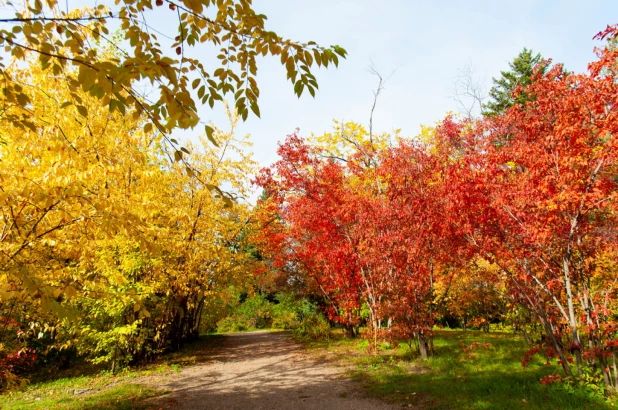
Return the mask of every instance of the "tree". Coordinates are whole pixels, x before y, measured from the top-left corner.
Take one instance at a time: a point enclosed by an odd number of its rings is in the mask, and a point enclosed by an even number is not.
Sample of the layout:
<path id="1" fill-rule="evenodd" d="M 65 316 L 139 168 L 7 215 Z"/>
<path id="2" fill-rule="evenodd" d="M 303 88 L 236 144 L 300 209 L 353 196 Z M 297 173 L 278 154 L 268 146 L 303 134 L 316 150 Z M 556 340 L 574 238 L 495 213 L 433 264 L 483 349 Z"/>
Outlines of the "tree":
<path id="1" fill-rule="evenodd" d="M 614 314 L 608 301 L 616 283 L 599 278 L 595 265 L 615 251 L 616 243 L 612 232 L 616 225 L 615 201 L 618 185 L 615 178 L 618 159 L 614 134 L 618 126 L 615 115 L 618 86 L 615 80 L 616 50 L 599 50 L 600 61 L 589 64 L 590 74 L 567 74 L 557 65 L 527 86 L 522 92 L 536 97 L 474 125 L 461 128 L 460 137 L 472 142 L 476 148 L 467 152 L 452 169 L 450 185 L 459 197 L 452 204 L 452 212 L 464 217 L 457 224 L 466 227 L 469 243 L 477 248 L 480 256 L 498 265 L 508 281 L 511 294 L 535 314 L 545 330 L 543 346 L 550 357 L 557 357 L 567 376 L 582 374 L 585 366 L 598 369 L 609 386 L 615 386 L 618 374 L 607 365 L 615 356 Z M 570 363 L 574 357 L 578 373 L 573 372 Z M 495 146 L 495 140 L 506 142 Z"/>
<path id="2" fill-rule="evenodd" d="M 403 339 L 416 342 L 423 359 L 433 353 L 432 340 L 434 285 L 443 270 L 452 264 L 458 253 L 445 251 L 456 242 L 457 236 L 443 230 L 442 218 L 436 205 L 445 194 L 438 170 L 446 162 L 431 153 L 427 146 L 401 140 L 397 136 L 395 144 L 389 134 L 372 135 L 358 123 L 336 124 L 335 132 L 312 138 L 313 144 L 293 134 L 278 150 L 281 159 L 271 167 L 262 170 L 257 181 L 269 193 L 269 202 L 262 206 L 275 205 L 286 227 L 270 239 L 276 249 L 288 249 L 277 252 L 279 256 L 303 269 L 318 286 L 332 307 L 330 317 L 348 328 L 358 323 L 361 306 L 367 310 L 368 335 L 373 348 L 377 348 L 378 338 L 387 338 L 394 342 Z M 268 232 L 272 232 L 273 224 L 268 224 Z"/>
<path id="3" fill-rule="evenodd" d="M 503 113 L 510 107 L 516 104 L 522 104 L 534 97 L 524 92 L 517 94 L 513 93 L 520 87 L 525 87 L 533 81 L 533 76 L 537 67 L 539 70 L 539 74 L 543 74 L 547 69 L 548 65 L 544 61 L 539 52 L 535 56 L 532 50 L 524 48 L 518 55 L 509 65 L 510 71 L 501 71 L 501 77 L 492 79 L 494 84 L 489 93 L 490 101 L 484 104 L 482 113 L 486 116 L 495 116 Z"/>
<path id="4" fill-rule="evenodd" d="M 130 109 L 135 118 L 145 115 L 148 121 L 144 125 L 145 131 L 156 128 L 171 145 L 177 147 L 177 142 L 168 135 L 176 128 L 186 129 L 196 127 L 201 122 L 197 112 L 199 103 L 212 106 L 229 94 L 241 118 L 246 119 L 250 110 L 259 117 L 258 99 L 260 92 L 256 79 L 258 56 L 279 56 L 298 97 L 306 89 L 313 96 L 318 85 L 310 67 L 337 65 L 339 57 L 345 57 L 346 51 L 338 46 L 323 48 L 312 42 L 300 43 L 285 39 L 265 28 L 266 16 L 253 11 L 251 0 L 125 0 L 103 3 L 96 1 L 94 7 L 70 10 L 56 0 L 28 0 L 24 2 L 5 1 L 6 13 L 16 10 L 14 16 L 0 19 L 0 43 L 14 60 L 24 60 L 29 52 L 36 54 L 42 67 L 51 69 L 55 76 L 61 76 L 70 92 L 63 104 L 65 108 L 73 104 L 82 117 L 89 117 L 88 109 L 78 97 L 79 89 L 94 97 L 111 112 L 116 111 L 124 115 Z M 0 55 L 0 70 L 3 76 L 3 93 L 6 103 L 19 105 L 27 111 L 31 103 L 20 82 L 12 76 L 4 57 Z M 176 37 L 169 37 L 150 25 L 146 16 L 155 9 L 165 12 L 167 20 L 178 23 Z M 208 44 L 219 48 L 220 67 L 207 67 L 198 59 L 190 56 L 192 48 Z M 35 128 L 30 115 L 8 117 L 5 112 L 2 119 L 11 121 L 21 128 Z M 121 39 L 109 34 L 111 21 L 119 23 Z M 207 137 L 215 144 L 210 126 L 206 126 Z M 182 160 L 183 151 L 178 148 L 173 155 Z M 110 47 L 116 52 L 111 56 L 101 50 Z M 140 92 L 140 87 L 149 83 L 151 88 Z"/>
<path id="5" fill-rule="evenodd" d="M 253 258 L 245 251 L 241 233 L 251 225 L 248 206 L 240 203 L 231 207 L 209 193 L 212 186 L 225 185 L 242 197 L 247 195 L 248 175 L 255 173 L 255 163 L 247 152 L 248 140 L 234 136 L 234 129 L 239 118 L 231 113 L 233 129 L 229 132 L 214 130 L 219 146 L 213 146 L 204 134 L 191 149 L 193 174 L 187 173 L 182 163 L 170 161 L 168 147 L 153 129 L 144 131 L 144 116 L 135 119 L 130 106 L 125 115 L 102 106 L 96 98 L 81 90 L 74 93 L 91 114 L 84 118 L 75 106 L 62 106 L 71 96 L 63 78 L 55 76 L 51 68 L 42 70 L 37 63 L 22 68 L 14 67 L 10 74 L 22 84 L 30 102 L 27 108 L 36 130 L 22 129 L 12 121 L 0 121 L 0 155 L 2 159 L 0 203 L 0 319 L 3 342 L 0 356 L 0 388 L 16 383 L 11 374 L 16 352 L 35 350 L 43 361 L 64 351 L 74 351 L 95 362 L 110 362 L 113 370 L 123 364 L 142 361 L 164 350 L 176 348 L 196 336 L 204 308 L 215 308 L 228 286 L 245 282 L 255 271 Z M 7 115 L 23 115 L 24 107 L 8 103 L 0 97 Z"/>

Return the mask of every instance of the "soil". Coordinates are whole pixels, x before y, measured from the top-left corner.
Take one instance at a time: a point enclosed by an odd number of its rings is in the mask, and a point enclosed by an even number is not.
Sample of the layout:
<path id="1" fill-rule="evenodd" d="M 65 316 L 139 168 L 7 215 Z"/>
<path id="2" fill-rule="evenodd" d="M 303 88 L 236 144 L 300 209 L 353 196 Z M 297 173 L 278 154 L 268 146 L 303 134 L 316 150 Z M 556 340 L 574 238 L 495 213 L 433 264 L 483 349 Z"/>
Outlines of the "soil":
<path id="1" fill-rule="evenodd" d="M 276 409 L 325 410 L 330 409 L 377 410 L 401 408 L 369 397 L 363 392 L 361 385 L 343 376 L 344 370 L 310 356 L 287 333 L 260 331 L 226 335 L 217 338 L 207 349 L 208 362 L 184 368 L 178 374 L 150 380 L 157 388 L 167 389 L 169 393 L 150 402 L 152 409 L 226 409 Z"/>

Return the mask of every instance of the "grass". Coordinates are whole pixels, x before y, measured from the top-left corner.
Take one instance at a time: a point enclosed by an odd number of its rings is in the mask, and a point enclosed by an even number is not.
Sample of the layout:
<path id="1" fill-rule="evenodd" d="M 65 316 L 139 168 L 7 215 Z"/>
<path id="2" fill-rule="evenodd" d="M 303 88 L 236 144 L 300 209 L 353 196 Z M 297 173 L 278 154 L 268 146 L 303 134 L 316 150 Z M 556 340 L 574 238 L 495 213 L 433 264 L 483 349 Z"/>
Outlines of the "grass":
<path id="1" fill-rule="evenodd" d="M 62 377 L 63 373 L 53 380 L 35 382 L 21 391 L 15 392 L 10 392 L 0 395 L 0 409 L 56 409 L 60 410 L 95 409 L 99 410 L 108 409 L 143 409 L 148 408 L 147 399 L 163 395 L 168 392 L 139 382 L 138 378 L 180 372 L 180 362 L 193 363 L 196 358 L 191 355 L 187 356 L 183 362 L 179 353 L 164 358 L 165 362 L 151 365 L 138 369 L 125 369 L 115 375 L 105 371 L 90 374 L 86 368 L 81 372 L 86 375 Z M 75 374 L 79 369 L 72 369 L 67 375 Z"/>
<path id="2" fill-rule="evenodd" d="M 520 365 L 526 347 L 524 341 L 511 333 L 493 333 L 450 331 L 437 331 L 435 339 L 435 356 L 425 361 L 416 358 L 404 343 L 397 348 L 384 344 L 377 355 L 367 353 L 367 341 L 355 339 L 344 339 L 340 336 L 328 342 L 308 342 L 307 346 L 324 359 L 338 361 L 347 367 L 351 376 L 364 383 L 369 394 L 390 401 L 430 409 L 505 409 L 514 408 L 537 409 L 614 409 L 616 404 L 587 387 L 564 384 L 543 385 L 538 382 L 541 377 L 559 373 L 559 369 L 553 365 L 548 366 L 539 358 L 534 359 L 526 369 Z M 461 345 L 469 346 L 474 342 L 480 343 L 470 350 L 464 351 Z"/>
<path id="3" fill-rule="evenodd" d="M 106 388 L 91 394 L 74 394 L 75 388 L 79 383 L 73 379 L 60 379 L 54 382 L 34 385 L 22 392 L 11 393 L 0 396 L 0 409 L 67 409 L 134 409 L 145 408 L 147 405 L 140 405 L 139 402 L 151 397 L 157 396 L 161 393 L 152 387 L 129 383 Z M 90 384 L 83 384 L 83 386 L 93 386 Z"/>
<path id="4" fill-rule="evenodd" d="M 146 399 L 164 395 L 166 391 L 143 384 L 138 379 L 144 377 L 169 374 L 180 371 L 181 367 L 191 365 L 209 360 L 212 353 L 210 346 L 220 340 L 221 336 L 214 334 L 202 336 L 199 341 L 185 345 L 181 350 L 160 356 L 154 363 L 138 368 L 128 368 L 114 374 L 103 370 L 102 366 L 94 366 L 86 362 L 78 362 L 69 369 L 56 374 L 51 374 L 43 369 L 30 377 L 32 383 L 22 391 L 0 394 L 0 409 L 57 409 L 61 410 L 84 409 L 134 409 L 147 408 Z"/>

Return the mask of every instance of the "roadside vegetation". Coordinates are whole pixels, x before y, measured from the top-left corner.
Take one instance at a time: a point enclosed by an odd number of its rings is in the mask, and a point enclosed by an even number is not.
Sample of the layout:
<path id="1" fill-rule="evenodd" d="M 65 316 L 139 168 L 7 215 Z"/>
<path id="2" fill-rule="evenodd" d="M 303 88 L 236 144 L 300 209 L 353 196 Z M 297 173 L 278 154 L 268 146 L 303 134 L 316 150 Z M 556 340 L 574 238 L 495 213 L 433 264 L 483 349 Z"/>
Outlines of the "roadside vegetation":
<path id="1" fill-rule="evenodd" d="M 143 400 L 165 394 L 165 391 L 150 385 L 135 382 L 136 378 L 175 372 L 178 368 L 163 365 L 147 370 L 125 370 L 119 373 L 102 372 L 97 374 L 72 377 L 64 377 L 50 381 L 43 381 L 29 385 L 21 391 L 11 392 L 0 396 L 0 409 L 42 409 L 75 410 L 87 408 L 100 409 L 138 409 L 147 407 Z"/>
<path id="2" fill-rule="evenodd" d="M 322 360 L 332 361 L 347 368 L 350 376 L 363 383 L 369 394 L 388 401 L 415 406 L 425 409 L 511 409 L 519 408 L 555 410 L 606 409 L 615 408 L 616 399 L 604 397 L 597 384 L 556 384 L 538 383 L 542 378 L 550 378 L 560 373 L 560 368 L 536 356 L 526 367 L 522 367 L 521 361 L 527 348 L 524 338 L 509 332 L 494 332 L 450 330 L 437 330 L 434 339 L 436 355 L 424 361 L 405 344 L 394 345 L 382 342 L 377 353 L 368 352 L 369 344 L 367 340 L 344 338 L 342 332 L 333 332 L 332 340 L 305 342 L 306 347 Z"/>

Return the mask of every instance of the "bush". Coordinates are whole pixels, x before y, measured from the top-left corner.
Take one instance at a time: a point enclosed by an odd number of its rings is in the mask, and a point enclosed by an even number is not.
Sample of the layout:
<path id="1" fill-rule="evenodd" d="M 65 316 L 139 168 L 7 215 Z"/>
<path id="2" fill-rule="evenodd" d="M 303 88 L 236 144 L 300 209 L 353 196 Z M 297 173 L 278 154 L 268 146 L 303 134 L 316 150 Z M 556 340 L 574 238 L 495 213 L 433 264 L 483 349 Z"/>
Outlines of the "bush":
<path id="1" fill-rule="evenodd" d="M 293 294 L 279 293 L 275 297 L 276 303 L 271 302 L 263 295 L 252 296 L 236 307 L 231 315 L 217 322 L 217 331 L 222 333 L 240 331 L 251 329 L 261 329 L 270 327 L 275 329 L 292 330 L 297 337 L 319 340 L 327 340 L 330 336 L 330 325 L 328 321 L 319 311 L 317 305 L 306 299 L 298 299 Z"/>
<path id="2" fill-rule="evenodd" d="M 320 313 L 315 312 L 306 316 L 305 316 L 298 327 L 294 331 L 294 335 L 297 337 L 315 340 L 328 340 L 330 337 L 330 332 L 331 328 L 327 319 Z"/>
<path id="3" fill-rule="evenodd" d="M 221 333 L 241 331 L 252 329 L 261 329 L 270 327 L 272 324 L 272 318 L 273 304 L 267 300 L 265 296 L 261 295 L 256 295 L 247 299 L 236 307 L 231 315 L 217 322 L 217 331 Z"/>
<path id="4" fill-rule="evenodd" d="M 247 330 L 246 324 L 241 322 L 238 316 L 231 316 L 220 320 L 217 324 L 217 331 L 220 333 L 235 332 Z"/>
<path id="5" fill-rule="evenodd" d="M 296 329 L 300 325 L 300 321 L 298 320 L 298 316 L 296 312 L 284 311 L 280 311 L 273 315 L 272 328 L 277 329 L 287 330 L 291 330 Z"/>
<path id="6" fill-rule="evenodd" d="M 272 316 L 273 304 L 262 295 L 256 295 L 247 299 L 237 307 L 234 315 L 238 317 L 239 323 L 243 324 L 248 328 L 252 328 L 261 329 L 270 327 L 272 322 Z"/>

